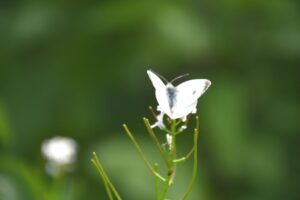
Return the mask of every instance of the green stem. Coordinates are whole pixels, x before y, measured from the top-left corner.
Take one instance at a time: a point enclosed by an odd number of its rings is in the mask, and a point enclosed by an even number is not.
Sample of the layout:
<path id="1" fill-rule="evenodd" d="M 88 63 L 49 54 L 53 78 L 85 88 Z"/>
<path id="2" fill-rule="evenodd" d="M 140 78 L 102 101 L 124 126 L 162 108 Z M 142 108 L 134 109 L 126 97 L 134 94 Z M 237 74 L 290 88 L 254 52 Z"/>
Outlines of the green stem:
<path id="1" fill-rule="evenodd" d="M 188 196 L 192 190 L 193 186 L 194 186 L 197 174 L 198 162 L 198 154 L 197 156 L 198 148 L 198 137 L 199 123 L 199 119 L 197 115 L 196 118 L 196 128 L 194 130 L 194 157 L 193 172 L 190 184 L 187 191 L 185 193 L 182 198 L 182 200 L 188 199 L 187 198 Z"/>
<path id="2" fill-rule="evenodd" d="M 143 118 L 145 125 L 149 134 L 153 140 L 161 155 L 165 163 L 168 168 L 170 167 L 170 165 L 166 156 L 166 154 L 164 150 L 160 144 L 160 143 L 157 138 L 152 128 L 151 127 L 151 126 L 148 119 L 147 118 Z"/>
<path id="3" fill-rule="evenodd" d="M 157 172 L 155 170 L 147 159 L 140 146 L 137 142 L 132 134 L 128 128 L 126 124 L 123 124 L 123 128 L 124 126 L 125 131 L 131 140 L 134 144 L 136 148 L 140 154 L 143 160 L 151 172 L 160 179 L 164 182 L 167 180 L 164 178 Z"/>
<path id="4" fill-rule="evenodd" d="M 92 161 L 94 165 L 95 165 L 98 170 L 101 176 L 102 174 L 104 179 L 103 178 L 104 183 L 106 182 L 118 200 L 122 200 L 119 194 L 114 186 L 108 177 L 106 173 L 97 156 L 95 152 L 93 152 L 93 157 Z"/>
<path id="5" fill-rule="evenodd" d="M 171 161 L 171 162 L 168 168 L 167 176 L 166 181 L 165 183 L 159 199 L 162 200 L 164 200 L 170 186 L 173 182 L 175 175 L 176 165 L 177 164 L 172 161 L 176 159 L 176 128 L 177 124 L 176 120 L 172 120 L 171 125 L 171 134 L 172 138 L 170 152 L 169 157 Z"/>
<path id="6" fill-rule="evenodd" d="M 186 161 L 192 154 L 194 151 L 194 145 L 191 150 L 187 153 L 187 155 L 181 158 L 173 160 L 173 162 L 177 163 Z"/>
<path id="7" fill-rule="evenodd" d="M 173 163 L 171 167 L 172 167 L 171 170 L 172 174 L 169 185 L 171 185 L 172 184 L 175 177 L 176 167 L 176 163 L 173 162 L 173 160 L 176 160 L 176 151 L 177 153 L 176 148 L 176 128 L 179 123 L 174 120 L 171 127 L 172 142 L 171 143 L 171 159 L 172 163 Z"/>
<path id="8" fill-rule="evenodd" d="M 158 120 L 156 115 L 152 107 L 153 106 L 150 106 L 148 107 L 152 115 L 156 122 Z"/>
<path id="9" fill-rule="evenodd" d="M 157 176 L 154 176 L 155 191 L 155 194 L 156 200 L 159 200 L 159 180 Z M 157 172 L 158 170 L 158 165 L 156 162 L 154 165 L 154 168 Z"/>
<path id="10" fill-rule="evenodd" d="M 91 159 L 91 161 L 96 168 L 103 182 L 108 196 L 110 200 L 114 200 L 113 199 L 112 193 L 106 180 L 103 173 L 99 167 L 94 159 Z"/>

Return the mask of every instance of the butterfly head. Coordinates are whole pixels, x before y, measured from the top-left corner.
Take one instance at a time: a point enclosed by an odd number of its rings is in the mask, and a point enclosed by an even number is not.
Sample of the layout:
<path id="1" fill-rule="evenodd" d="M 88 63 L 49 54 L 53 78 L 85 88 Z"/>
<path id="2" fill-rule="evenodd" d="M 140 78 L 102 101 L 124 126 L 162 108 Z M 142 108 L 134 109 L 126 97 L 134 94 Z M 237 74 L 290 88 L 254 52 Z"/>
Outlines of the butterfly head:
<path id="1" fill-rule="evenodd" d="M 167 82 L 166 87 L 169 88 L 175 88 L 175 87 L 171 82 Z"/>

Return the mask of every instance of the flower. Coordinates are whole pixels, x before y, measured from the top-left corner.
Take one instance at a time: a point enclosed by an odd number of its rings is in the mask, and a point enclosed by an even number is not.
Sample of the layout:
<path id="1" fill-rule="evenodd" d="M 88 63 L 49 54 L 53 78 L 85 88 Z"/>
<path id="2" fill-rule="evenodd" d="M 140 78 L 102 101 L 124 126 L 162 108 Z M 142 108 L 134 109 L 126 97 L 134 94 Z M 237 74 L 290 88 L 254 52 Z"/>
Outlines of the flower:
<path id="1" fill-rule="evenodd" d="M 165 126 L 163 122 L 163 118 L 164 114 L 162 111 L 160 114 L 156 116 L 157 120 L 157 122 L 152 125 L 151 124 L 151 128 L 155 128 L 157 125 L 160 129 L 164 129 L 165 127 Z"/>
<path id="2" fill-rule="evenodd" d="M 169 149 L 170 150 L 171 150 L 172 144 L 172 136 L 170 134 L 166 134 L 166 139 Z"/>
<path id="3" fill-rule="evenodd" d="M 78 146 L 75 140 L 71 138 L 59 136 L 55 137 L 50 139 L 45 140 L 42 144 L 41 149 L 43 155 L 47 160 L 46 171 L 50 174 L 55 176 L 59 174 L 61 172 L 61 168 L 68 170 L 72 168 L 69 166 L 76 162 L 76 158 Z"/>

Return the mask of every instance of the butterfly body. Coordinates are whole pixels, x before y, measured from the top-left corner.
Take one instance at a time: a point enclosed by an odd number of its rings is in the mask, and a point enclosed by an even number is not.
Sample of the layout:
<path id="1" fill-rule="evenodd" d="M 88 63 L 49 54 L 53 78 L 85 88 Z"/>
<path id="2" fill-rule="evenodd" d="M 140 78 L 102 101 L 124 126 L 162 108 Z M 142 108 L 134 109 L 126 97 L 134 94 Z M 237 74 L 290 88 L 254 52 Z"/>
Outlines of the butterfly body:
<path id="1" fill-rule="evenodd" d="M 211 84 L 210 80 L 204 79 L 195 79 L 183 82 L 177 86 L 174 86 L 170 83 L 164 84 L 162 80 L 154 73 L 149 69 L 147 72 L 152 83 L 155 89 L 155 94 L 159 105 L 158 110 L 167 115 L 172 119 L 184 118 L 190 113 L 195 113 L 198 99 L 208 88 Z"/>
<path id="2" fill-rule="evenodd" d="M 177 92 L 176 88 L 172 85 L 167 86 L 169 85 L 167 85 L 166 90 L 166 94 L 168 98 L 170 112 L 172 113 L 173 108 L 176 102 L 176 98 Z"/>

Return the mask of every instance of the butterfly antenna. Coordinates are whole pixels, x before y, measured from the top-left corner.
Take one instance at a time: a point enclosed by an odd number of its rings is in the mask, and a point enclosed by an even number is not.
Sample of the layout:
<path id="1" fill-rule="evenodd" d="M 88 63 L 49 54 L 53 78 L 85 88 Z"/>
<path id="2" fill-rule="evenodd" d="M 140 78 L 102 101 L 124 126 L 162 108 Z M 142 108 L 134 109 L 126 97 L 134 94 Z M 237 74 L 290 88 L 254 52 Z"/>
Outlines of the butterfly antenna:
<path id="1" fill-rule="evenodd" d="M 151 70 L 149 70 L 158 76 L 166 82 L 164 83 L 168 83 L 168 80 L 166 78 L 159 74 Z"/>
<path id="2" fill-rule="evenodd" d="M 189 76 L 189 73 L 185 73 L 187 74 L 184 74 L 174 78 L 170 83 L 173 83 L 174 81 L 184 77 Z"/>

